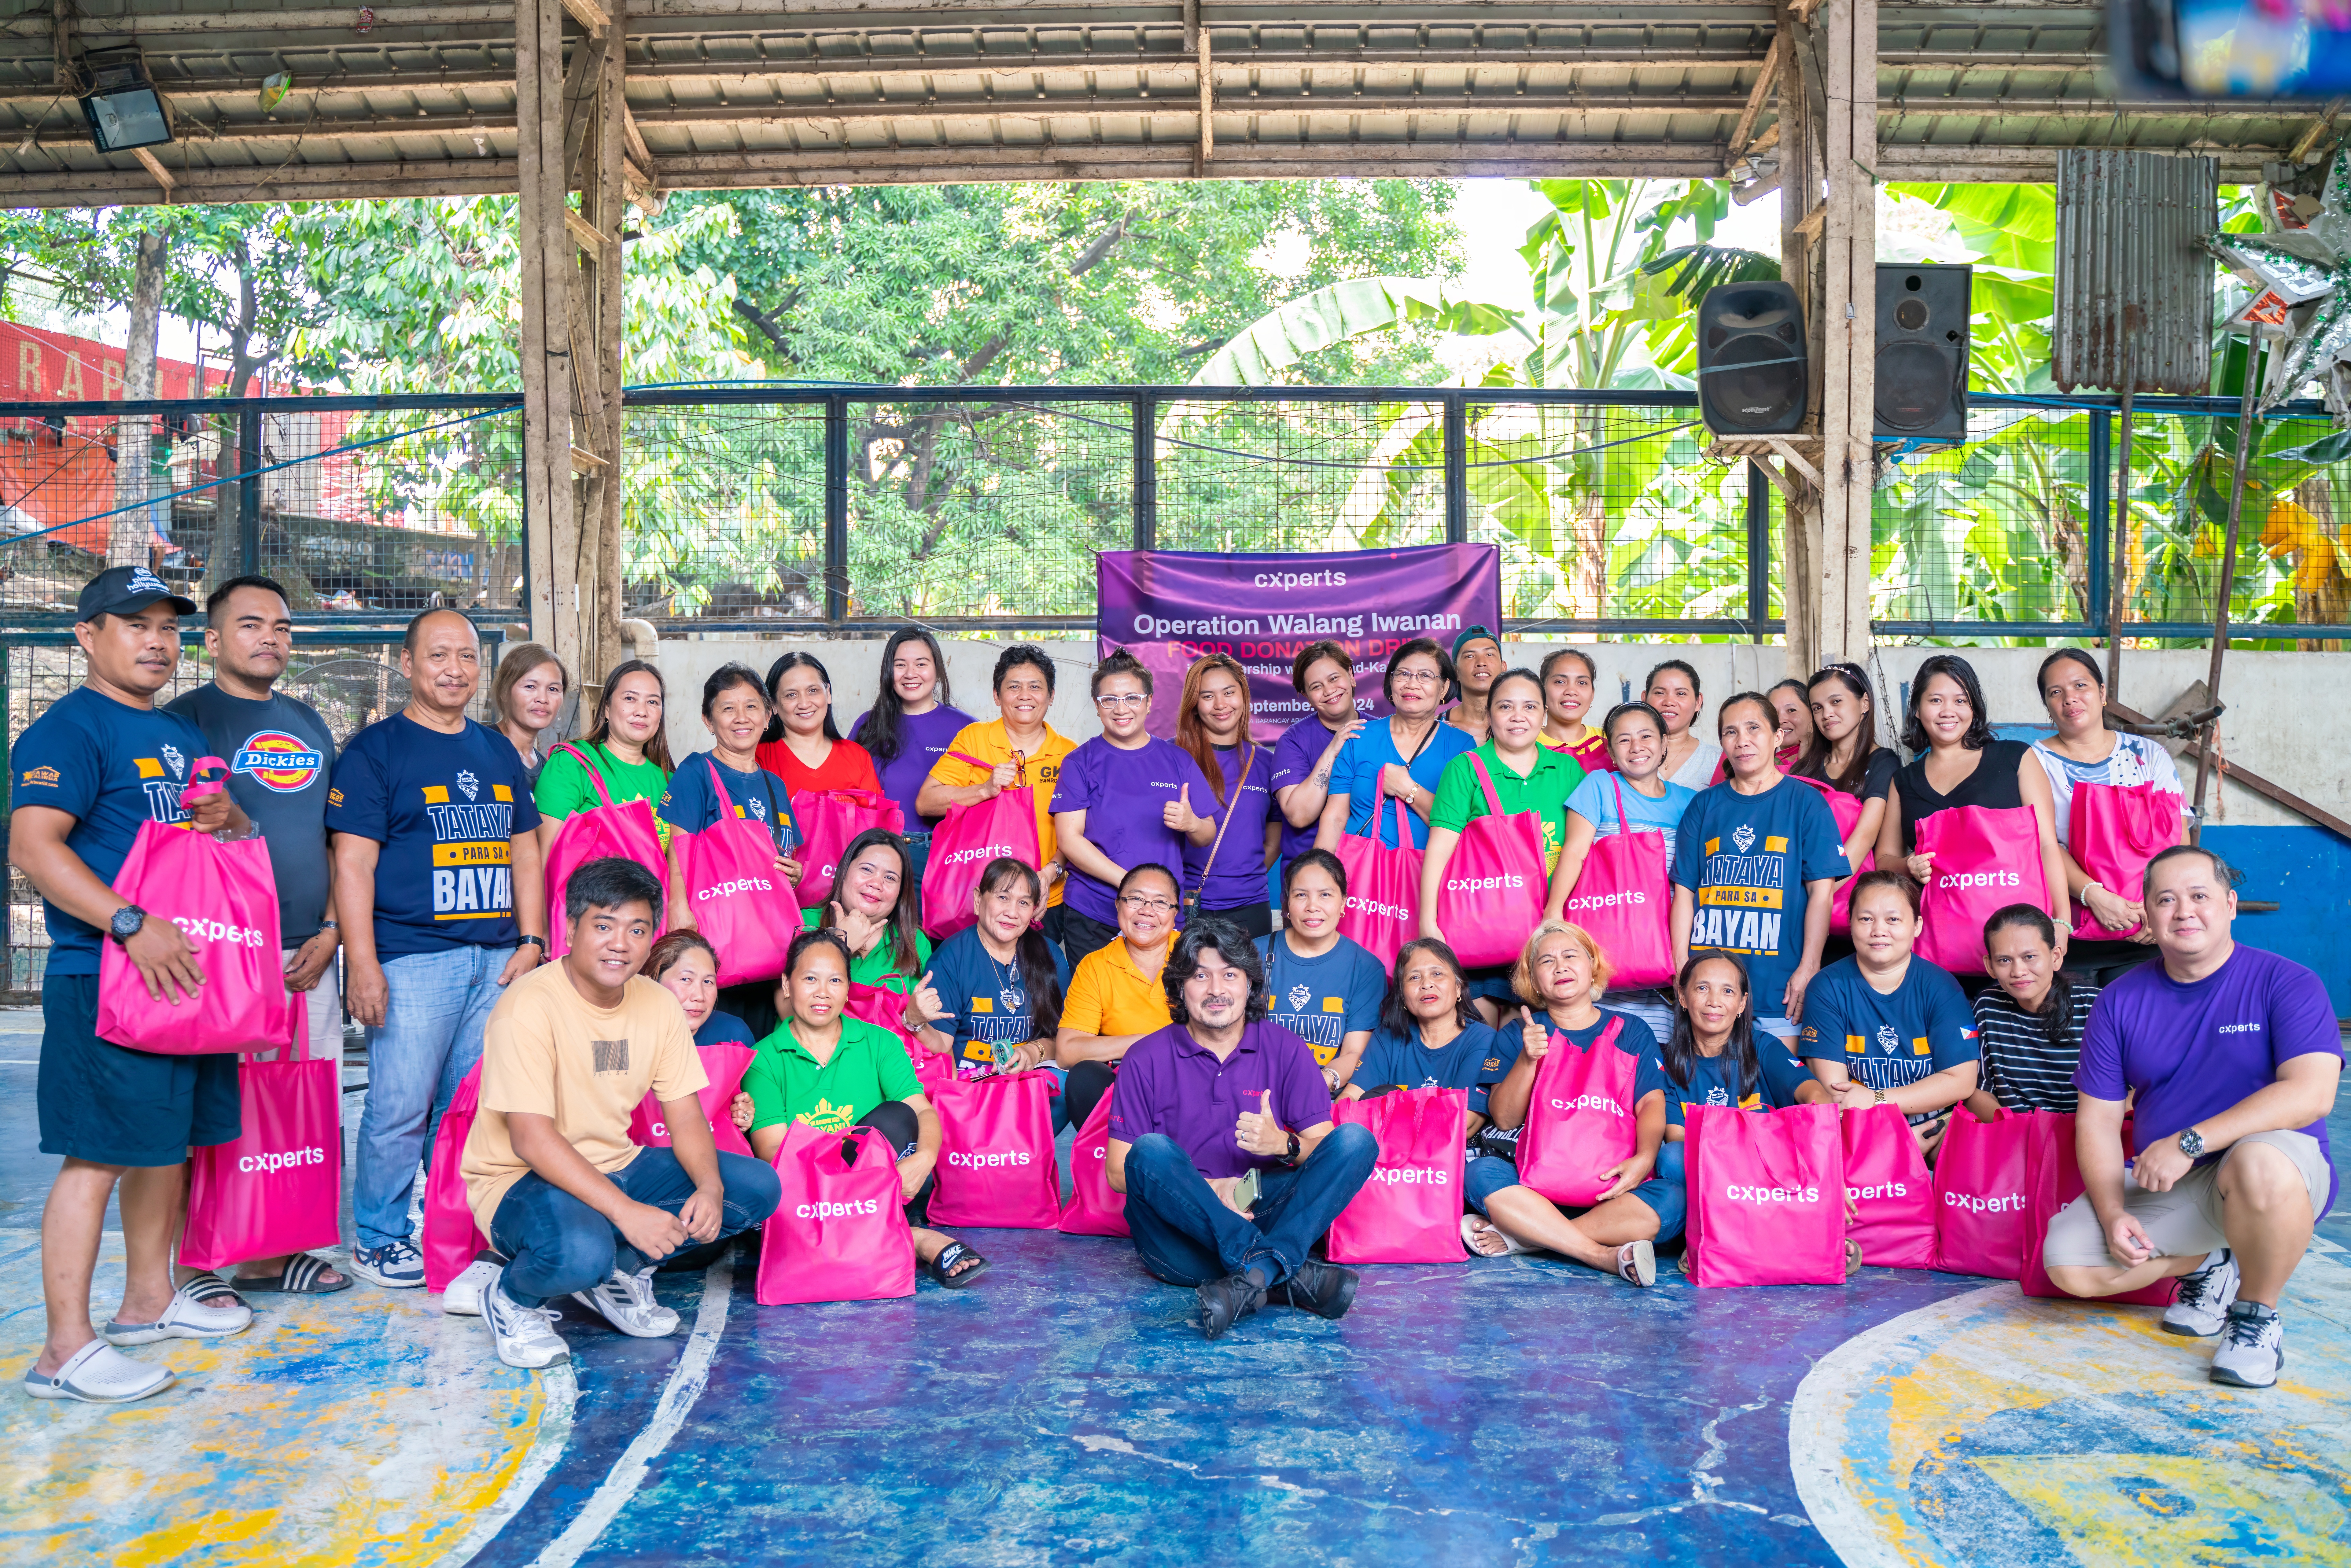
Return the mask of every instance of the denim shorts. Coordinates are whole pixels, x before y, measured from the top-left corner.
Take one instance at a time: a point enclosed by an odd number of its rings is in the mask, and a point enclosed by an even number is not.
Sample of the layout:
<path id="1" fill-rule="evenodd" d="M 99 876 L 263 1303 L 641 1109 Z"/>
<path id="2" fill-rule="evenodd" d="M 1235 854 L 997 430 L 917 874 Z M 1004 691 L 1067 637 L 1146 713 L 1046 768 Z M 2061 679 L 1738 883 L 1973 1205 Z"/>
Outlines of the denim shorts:
<path id="1" fill-rule="evenodd" d="M 170 1055 L 136 1051 L 99 1038 L 95 1032 L 99 979 L 96 975 L 47 975 L 43 985 L 44 1029 L 37 1090 L 40 1152 L 110 1166 L 152 1167 L 181 1165 L 192 1147 L 235 1142 L 241 1134 L 239 1059 L 235 1054 Z"/>

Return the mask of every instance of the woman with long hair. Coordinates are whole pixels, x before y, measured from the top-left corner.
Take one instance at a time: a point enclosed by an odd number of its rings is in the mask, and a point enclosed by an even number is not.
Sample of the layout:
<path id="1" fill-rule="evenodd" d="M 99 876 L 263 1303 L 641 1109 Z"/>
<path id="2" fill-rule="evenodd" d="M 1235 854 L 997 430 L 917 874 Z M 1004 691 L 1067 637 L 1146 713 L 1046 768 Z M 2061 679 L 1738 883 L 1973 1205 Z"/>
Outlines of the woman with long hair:
<path id="1" fill-rule="evenodd" d="M 549 649 L 532 642 L 509 647 L 500 661 L 491 686 L 491 707 L 497 716 L 497 730 L 515 746 L 528 777 L 535 783 L 546 758 L 538 741 L 555 725 L 569 688 L 569 673 Z"/>
<path id="2" fill-rule="evenodd" d="M 1285 863 L 1313 848 L 1333 768 L 1343 747 L 1363 731 L 1367 723 L 1356 709 L 1356 676 L 1353 657 L 1340 642 L 1325 639 L 1308 643 L 1293 657 L 1290 685 L 1311 711 L 1283 732 L 1272 749 L 1272 789 L 1281 822 L 1280 854 Z"/>
<path id="3" fill-rule="evenodd" d="M 1771 686 L 1766 694 L 1779 717 L 1774 760 L 1783 771 L 1792 771 L 1816 737 L 1809 704 L 1808 683 L 1791 677 Z"/>
<path id="4" fill-rule="evenodd" d="M 1862 815 L 1845 842 L 1849 861 L 1855 865 L 1875 847 L 1886 809 L 1886 790 L 1900 762 L 1896 753 L 1876 742 L 1874 687 L 1865 671 L 1857 664 L 1836 661 L 1813 674 L 1806 689 L 1813 721 L 1812 740 L 1789 773 L 1818 780 L 1862 802 Z"/>
<path id="5" fill-rule="evenodd" d="M 1405 943 L 1397 955 L 1392 983 L 1382 1004 L 1379 1024 L 1344 1094 L 1350 1100 L 1426 1086 L 1467 1091 L 1464 1139 L 1475 1138 L 1486 1123 L 1489 1092 L 1518 1053 L 1519 1042 L 1485 1022 L 1471 1003 L 1466 972 L 1450 947 L 1440 939 L 1423 937 Z"/>
<path id="6" fill-rule="evenodd" d="M 831 929 L 841 935 L 852 958 L 852 983 L 904 995 L 913 991 L 931 955 L 931 943 L 920 927 L 920 891 L 911 873 L 911 854 L 902 838 L 885 829 L 874 827 L 859 834 L 844 848 L 831 899 L 821 907 L 803 910 L 804 929 Z"/>
<path id="7" fill-rule="evenodd" d="M 1427 840 L 1427 821 L 1444 769 L 1452 759 L 1475 748 L 1476 743 L 1463 728 L 1441 721 L 1440 711 L 1455 685 L 1454 665 L 1443 647 L 1433 639 L 1420 636 L 1405 643 L 1392 653 L 1382 687 L 1392 714 L 1371 723 L 1343 746 L 1333 765 L 1315 841 L 1316 847 L 1335 851 L 1343 836 L 1373 837 L 1387 847 L 1398 847 L 1395 812 L 1383 808 L 1374 821 L 1375 799 L 1382 793 L 1404 805 L 1410 847 L 1424 847 Z"/>
<path id="8" fill-rule="evenodd" d="M 1544 1248 L 1644 1288 L 1656 1281 L 1655 1246 L 1680 1235 L 1684 1205 L 1679 1183 L 1668 1184 L 1653 1175 L 1667 1122 L 1662 1101 L 1638 1105 L 1635 1153 L 1613 1169 L 1598 1203 L 1572 1218 L 1519 1178 L 1515 1147 L 1527 1120 L 1539 1066 L 1552 1051 L 1589 1052 L 1614 1032 L 1610 1048 L 1642 1064 L 1655 1050 L 1656 1039 L 1639 1018 L 1599 1006 L 1611 971 L 1606 957 L 1588 932 L 1568 922 L 1546 920 L 1531 935 L 1512 974 L 1521 1005 L 1505 1022 L 1515 1026 L 1514 1061 L 1488 1096 L 1491 1126 L 1465 1170 L 1464 1195 L 1471 1210 L 1461 1225 L 1465 1244 L 1483 1257 Z"/>
<path id="9" fill-rule="evenodd" d="M 1680 658 L 1671 658 L 1654 665 L 1645 680 L 1641 699 L 1660 715 L 1667 727 L 1667 752 L 1662 769 L 1668 780 L 1703 790 L 1715 782 L 1723 758 L 1723 747 L 1704 737 L 1695 727 L 1704 707 L 1701 684 L 1694 666 Z"/>
<path id="10" fill-rule="evenodd" d="M 870 755 L 859 744 L 843 738 L 835 724 L 832 709 L 832 685 L 825 666 L 810 653 L 796 651 L 785 653 L 772 664 L 765 682 L 773 716 L 758 749 L 758 764 L 782 779 L 789 794 L 861 789 L 879 795 L 882 787 Z"/>
<path id="11" fill-rule="evenodd" d="M 1936 654 L 1922 662 L 1914 674 L 1902 742 L 1915 760 L 1895 772 L 1876 845 L 1877 866 L 1904 869 L 1922 886 L 1935 876 L 1934 854 L 1916 852 L 1917 825 L 1939 811 L 1972 806 L 1996 810 L 2031 807 L 2038 822 L 2040 859 L 2053 924 L 2071 926 L 2070 902 L 2064 854 L 2056 837 L 2054 802 L 2050 779 L 2026 743 L 1995 738 L 1980 685 L 1969 661 L 1955 654 Z"/>
<path id="12" fill-rule="evenodd" d="M 1012 857 L 998 857 L 983 869 L 974 898 L 976 923 L 945 940 L 930 956 L 922 983 L 909 999 L 902 1021 L 925 1048 L 948 1057 L 958 1078 L 969 1078 L 1046 1067 L 1055 1067 L 1055 1042 L 1071 973 L 1059 945 L 1047 939 L 1035 923 L 1042 908 L 1042 883 L 1036 871 Z"/>
<path id="13" fill-rule="evenodd" d="M 562 743 L 551 751 L 536 781 L 533 793 L 539 815 L 538 833 L 542 853 L 551 847 L 569 816 L 601 806 L 607 794 L 614 804 L 635 800 L 660 802 L 675 770 L 664 735 L 665 685 L 656 666 L 633 658 L 613 668 L 601 690 L 590 731 L 579 743 Z M 665 848 L 670 831 L 656 815 L 655 827 Z M 605 795 L 595 789 L 600 779 Z"/>
<path id="14" fill-rule="evenodd" d="M 1206 848 L 1186 842 L 1183 853 L 1187 910 L 1220 915 L 1238 925 L 1253 941 L 1268 936 L 1272 928 L 1268 874 L 1280 841 L 1280 825 L 1271 793 L 1271 749 L 1251 739 L 1253 710 L 1245 667 L 1228 654 L 1210 653 L 1196 660 L 1187 671 L 1179 705 L 1176 745 L 1191 756 L 1207 783 L 1214 804 L 1206 813 L 1215 824 L 1215 836 Z"/>
<path id="15" fill-rule="evenodd" d="M 2000 908 L 1986 923 L 1987 965 L 1995 985 L 1977 994 L 1972 1004 L 1981 1055 L 1981 1077 L 1965 1104 L 1981 1121 L 1994 1120 L 1997 1111 L 2075 1113 L 2079 1095 L 2074 1082 L 2089 1015 L 2103 988 L 2071 977 L 2065 967 L 2068 946 L 2044 911 L 2025 903 Z"/>
<path id="16" fill-rule="evenodd" d="M 2030 754 L 2049 779 L 2053 824 L 2072 903 L 2085 906 L 2106 936 L 2068 940 L 2063 956 L 2067 969 L 2104 985 L 2153 955 L 2152 932 L 2144 923 L 2142 901 L 2128 899 L 2092 879 L 2072 854 L 2070 816 L 2074 789 L 2081 785 L 2127 787 L 2142 784 L 2185 796 L 2172 756 L 2156 740 L 2111 729 L 2105 721 L 2106 686 L 2096 660 L 2084 650 L 2067 647 L 2053 651 L 2039 666 L 2035 685 L 2057 733 L 2032 742 Z M 2137 936 L 2124 936 L 2137 925 Z"/>
<path id="17" fill-rule="evenodd" d="M 926 868 L 930 839 L 938 819 L 923 817 L 917 808 L 922 788 L 933 767 L 972 717 L 953 705 L 946 661 L 937 640 L 925 628 L 911 625 L 900 628 L 884 644 L 880 660 L 880 689 L 872 706 L 853 723 L 849 737 L 864 749 L 876 768 L 882 790 L 902 809 L 914 881 L 919 884 Z"/>

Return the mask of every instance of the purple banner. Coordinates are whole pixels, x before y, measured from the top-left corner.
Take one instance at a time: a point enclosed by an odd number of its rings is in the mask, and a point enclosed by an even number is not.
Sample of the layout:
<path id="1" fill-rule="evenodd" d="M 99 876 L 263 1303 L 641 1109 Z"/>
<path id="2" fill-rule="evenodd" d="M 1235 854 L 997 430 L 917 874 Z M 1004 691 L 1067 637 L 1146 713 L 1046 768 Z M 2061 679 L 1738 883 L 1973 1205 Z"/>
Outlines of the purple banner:
<path id="1" fill-rule="evenodd" d="M 1309 555 L 1230 555 L 1201 552 L 1124 551 L 1098 553 L 1098 651 L 1102 657 L 1121 647 L 1136 655 L 1154 674 L 1151 733 L 1172 737 L 1186 671 L 1201 653 L 1226 653 L 1249 671 L 1256 739 L 1269 742 L 1312 710 L 1290 682 L 1296 653 L 1311 643 L 1330 638 L 1347 649 L 1355 664 L 1358 712 L 1383 716 L 1382 681 L 1393 651 L 1418 636 L 1432 637 L 1447 648 L 1465 625 L 1500 626 L 1499 549 L 1488 543 Z"/>

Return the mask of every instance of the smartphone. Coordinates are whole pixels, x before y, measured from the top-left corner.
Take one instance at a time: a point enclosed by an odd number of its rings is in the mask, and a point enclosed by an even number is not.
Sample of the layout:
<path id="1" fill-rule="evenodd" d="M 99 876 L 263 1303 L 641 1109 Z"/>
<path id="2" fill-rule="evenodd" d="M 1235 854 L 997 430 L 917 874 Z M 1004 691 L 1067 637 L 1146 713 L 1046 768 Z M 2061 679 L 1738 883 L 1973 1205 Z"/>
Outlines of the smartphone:
<path id="1" fill-rule="evenodd" d="M 1260 1179 L 1259 1167 L 1251 1167 L 1239 1177 L 1234 1194 L 1235 1207 L 1243 1212 L 1251 1210 L 1260 1196 Z"/>

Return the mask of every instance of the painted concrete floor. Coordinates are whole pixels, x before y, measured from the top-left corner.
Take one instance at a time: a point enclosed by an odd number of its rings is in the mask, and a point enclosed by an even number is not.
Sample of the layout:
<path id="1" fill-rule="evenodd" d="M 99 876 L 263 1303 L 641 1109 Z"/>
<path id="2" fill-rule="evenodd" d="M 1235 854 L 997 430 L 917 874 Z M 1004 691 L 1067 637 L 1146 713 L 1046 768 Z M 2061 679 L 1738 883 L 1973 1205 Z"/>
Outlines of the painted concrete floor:
<path id="1" fill-rule="evenodd" d="M 1150 1282 L 1124 1243 L 1002 1230 L 974 1235 L 997 1265 L 984 1286 L 890 1303 L 759 1309 L 748 1257 L 659 1286 L 691 1327 L 671 1341 L 634 1342 L 567 1313 L 572 1365 L 538 1377 L 496 1364 L 478 1322 L 441 1316 L 436 1298 L 368 1290 L 266 1308 L 251 1333 L 220 1344 L 160 1346 L 181 1382 L 159 1399 L 117 1410 L 42 1405 L 0 1391 L 0 1562 L 50 1564 L 1470 1564 L 1587 1562 L 1896 1565 L 2351 1563 L 2351 1220 L 2335 1218 L 2290 1295 L 2287 1378 L 2262 1395 L 2216 1388 L 2202 1375 L 2209 1347 L 2157 1333 L 2152 1311 L 2025 1301 L 2010 1284 L 1871 1269 L 1845 1288 L 1698 1292 L 1674 1272 L 1646 1293 L 1571 1266 L 1522 1259 L 1369 1270 L 1355 1310 L 1342 1324 L 1270 1311 L 1212 1346 L 1198 1340 L 1188 1294 Z M 38 1015 L 0 1012 L 0 1364 L 13 1380 L 38 1347 L 37 1213 L 51 1164 L 32 1152 Z M 110 1237 L 99 1301 L 120 1286 L 120 1240 Z"/>

